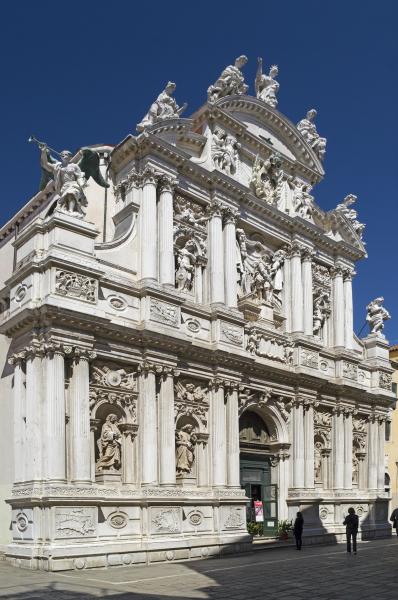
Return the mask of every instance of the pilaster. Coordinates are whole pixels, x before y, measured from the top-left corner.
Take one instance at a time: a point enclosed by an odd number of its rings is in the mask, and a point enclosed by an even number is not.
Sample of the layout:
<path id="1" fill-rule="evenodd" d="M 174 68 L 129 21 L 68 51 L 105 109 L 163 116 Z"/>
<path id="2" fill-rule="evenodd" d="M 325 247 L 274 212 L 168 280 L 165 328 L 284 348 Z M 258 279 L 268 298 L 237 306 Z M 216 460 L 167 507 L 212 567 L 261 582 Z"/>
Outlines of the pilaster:
<path id="1" fill-rule="evenodd" d="M 26 350 L 26 439 L 25 474 L 26 480 L 41 480 L 43 477 L 43 464 L 42 445 L 43 433 L 45 436 L 45 426 L 43 420 L 43 405 L 42 401 L 43 395 L 43 367 L 42 363 L 43 357 L 43 345 L 34 341 Z"/>
<path id="2" fill-rule="evenodd" d="M 352 415 L 353 409 L 347 407 L 344 412 L 344 489 L 352 489 L 352 478 L 353 464 L 352 460 L 353 448 L 353 432 Z"/>
<path id="3" fill-rule="evenodd" d="M 157 219 L 157 212 L 156 207 L 158 174 L 151 167 L 146 167 L 142 175 L 143 188 L 141 210 L 141 228 L 140 232 L 141 252 L 141 278 L 148 282 L 157 280 L 157 237 L 156 233 Z"/>
<path id="4" fill-rule="evenodd" d="M 224 303 L 225 298 L 224 293 L 224 256 L 223 243 L 222 220 L 222 208 L 221 204 L 214 201 L 209 209 L 210 218 L 209 219 L 209 258 L 210 280 L 210 304 Z"/>
<path id="5" fill-rule="evenodd" d="M 240 462 L 239 419 L 238 388 L 236 382 L 226 382 L 226 424 L 227 446 L 227 485 L 230 487 L 240 487 Z"/>
<path id="6" fill-rule="evenodd" d="M 341 406 L 338 405 L 334 407 L 333 414 L 333 489 L 342 489 L 344 486 L 344 460 L 345 456 L 344 451 L 344 413 Z"/>
<path id="7" fill-rule="evenodd" d="M 291 273 L 292 303 L 291 301 L 292 309 L 292 333 L 303 333 L 303 289 L 302 280 L 301 257 L 301 246 L 296 243 L 292 245 L 291 258 Z"/>
<path id="8" fill-rule="evenodd" d="M 331 272 L 333 284 L 333 320 L 334 342 L 334 347 L 339 348 L 343 348 L 345 343 L 345 321 L 344 298 L 343 275 L 343 269 L 337 264 Z"/>
<path id="9" fill-rule="evenodd" d="M 14 443 L 14 482 L 17 483 L 24 481 L 26 479 L 25 468 L 25 455 L 26 449 L 25 445 L 26 433 L 26 396 L 24 366 L 26 355 L 24 350 L 13 355 L 9 360 L 9 364 L 14 365 L 13 392 L 13 421 Z"/>
<path id="10" fill-rule="evenodd" d="M 145 361 L 140 368 L 140 398 L 139 396 L 141 421 L 140 426 L 140 443 L 141 465 L 141 481 L 143 485 L 149 485 L 156 484 L 158 479 L 158 472 L 157 468 L 158 460 L 157 412 L 155 364 Z"/>
<path id="11" fill-rule="evenodd" d="M 173 237 L 173 193 L 178 180 L 166 175 L 160 176 L 159 189 L 158 219 L 159 241 L 159 280 L 161 284 L 170 286 L 174 288 L 175 271 L 174 262 Z"/>
<path id="12" fill-rule="evenodd" d="M 224 264 L 225 286 L 225 303 L 228 307 L 237 308 L 237 280 L 236 257 L 236 223 L 237 211 L 233 209 L 228 208 L 223 210 L 224 216 Z"/>
<path id="13" fill-rule="evenodd" d="M 174 371 L 171 367 L 163 366 L 159 366 L 156 370 L 159 376 L 160 381 L 159 402 L 159 481 L 160 485 L 175 485 L 176 481 L 175 437 L 174 394 Z"/>
<path id="14" fill-rule="evenodd" d="M 311 249 L 305 248 L 302 253 L 302 271 L 303 293 L 303 320 L 304 334 L 308 336 L 313 336 L 313 292 L 312 269 L 312 262 L 314 253 Z"/>

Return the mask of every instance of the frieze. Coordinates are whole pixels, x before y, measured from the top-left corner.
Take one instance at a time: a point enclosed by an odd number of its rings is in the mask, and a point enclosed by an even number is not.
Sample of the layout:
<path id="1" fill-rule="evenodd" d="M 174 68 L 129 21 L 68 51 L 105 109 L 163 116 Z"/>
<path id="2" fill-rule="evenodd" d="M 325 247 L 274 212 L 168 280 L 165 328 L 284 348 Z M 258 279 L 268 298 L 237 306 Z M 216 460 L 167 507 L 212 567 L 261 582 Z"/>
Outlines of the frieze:
<path id="1" fill-rule="evenodd" d="M 160 301 L 154 298 L 150 298 L 150 319 L 153 321 L 168 325 L 174 327 L 179 326 L 180 322 L 179 313 L 179 308 L 173 305 L 166 303 Z"/>
<path id="2" fill-rule="evenodd" d="M 293 364 L 294 344 L 277 339 L 278 338 L 269 337 L 264 333 L 252 329 L 248 334 L 247 339 L 246 350 L 252 354 L 272 360 L 278 361 L 290 366 Z"/>
<path id="3" fill-rule="evenodd" d="M 55 509 L 55 522 L 56 538 L 82 537 L 92 537 L 95 533 L 95 508 L 90 507 L 72 508 L 64 507 Z"/>
<path id="4" fill-rule="evenodd" d="M 151 526 L 152 532 L 160 534 L 165 533 L 181 533 L 181 508 L 169 507 L 164 508 L 152 508 L 151 515 Z"/>
<path id="5" fill-rule="evenodd" d="M 354 363 L 349 362 L 347 361 L 343 361 L 343 377 L 356 381 L 357 381 L 358 377 L 358 366 Z"/>
<path id="6" fill-rule="evenodd" d="M 237 346 L 243 346 L 244 335 L 243 328 L 234 327 L 226 323 L 221 321 L 221 334 L 220 339 L 227 342 Z"/>
<path id="7" fill-rule="evenodd" d="M 383 372 L 379 372 L 379 387 L 386 390 L 391 391 L 392 389 L 392 375 L 389 373 Z"/>
<path id="8" fill-rule="evenodd" d="M 310 368 L 317 369 L 318 369 L 319 365 L 319 356 L 318 352 L 304 349 L 301 349 L 300 355 L 301 359 L 301 364 Z"/>
<path id="9" fill-rule="evenodd" d="M 85 301 L 91 303 L 95 303 L 97 300 L 97 294 L 98 284 L 97 280 L 90 277 L 69 271 L 57 269 L 55 279 L 55 292 L 60 295 L 71 298 Z"/>
<path id="10" fill-rule="evenodd" d="M 230 507 L 225 517 L 224 524 L 224 529 L 235 529 L 242 528 L 245 523 L 243 508 L 239 507 L 234 508 Z"/>

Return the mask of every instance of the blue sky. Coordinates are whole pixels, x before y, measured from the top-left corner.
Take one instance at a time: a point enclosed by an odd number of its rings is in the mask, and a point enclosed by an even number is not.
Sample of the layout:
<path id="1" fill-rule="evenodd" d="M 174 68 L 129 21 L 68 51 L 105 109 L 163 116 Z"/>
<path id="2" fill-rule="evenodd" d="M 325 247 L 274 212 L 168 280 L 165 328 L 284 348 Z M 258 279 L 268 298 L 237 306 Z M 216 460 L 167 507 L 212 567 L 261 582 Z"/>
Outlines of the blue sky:
<path id="1" fill-rule="evenodd" d="M 21 0 L 3 4 L 0 31 L 1 67 L 1 133 L 2 199 L 0 205 L 0 223 L 4 222 L 35 193 L 40 176 L 37 150 L 26 142 L 31 132 L 56 149 L 76 149 L 83 145 L 98 143 L 116 143 L 133 131 L 151 102 L 169 79 L 177 83 L 176 97 L 179 103 L 189 102 L 187 116 L 205 101 L 207 87 L 236 56 L 244 53 L 250 58 L 244 72 L 252 94 L 257 55 L 263 57 L 265 65 L 278 64 L 280 88 L 278 108 L 296 123 L 313 105 L 318 111 L 317 123 L 319 132 L 328 139 L 324 181 L 314 189 L 316 200 L 325 209 L 331 209 L 349 193 L 357 194 L 359 218 L 366 223 L 365 237 L 369 258 L 359 263 L 354 284 L 355 330 L 359 332 L 364 322 L 366 304 L 377 295 L 384 295 L 386 306 L 394 316 L 384 330 L 391 342 L 398 343 L 397 231 L 398 227 L 397 189 L 398 185 L 397 153 L 398 115 L 397 89 L 398 49 L 398 3 L 394 0 L 283 1 L 251 0 L 241 3 L 231 1 L 171 2 L 155 0 L 148 2 L 91 0 L 59 2 Z"/>

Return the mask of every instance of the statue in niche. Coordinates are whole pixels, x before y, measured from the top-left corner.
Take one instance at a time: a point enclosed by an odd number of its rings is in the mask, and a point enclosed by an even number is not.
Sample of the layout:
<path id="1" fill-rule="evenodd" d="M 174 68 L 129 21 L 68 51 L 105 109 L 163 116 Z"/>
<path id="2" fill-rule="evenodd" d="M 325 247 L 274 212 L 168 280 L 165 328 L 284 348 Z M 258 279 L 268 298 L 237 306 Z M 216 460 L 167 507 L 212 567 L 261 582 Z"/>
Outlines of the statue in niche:
<path id="1" fill-rule="evenodd" d="M 314 449 L 314 478 L 316 483 L 321 483 L 322 481 L 322 453 L 321 455 L 322 447 L 322 443 L 318 441 L 319 442 L 315 442 Z"/>
<path id="2" fill-rule="evenodd" d="M 326 150 L 326 145 L 327 139 L 319 136 L 315 123 L 313 122 L 318 112 L 314 109 L 310 109 L 307 113 L 305 118 L 299 121 L 297 128 L 311 148 L 312 148 L 321 160 L 324 158 Z"/>
<path id="3" fill-rule="evenodd" d="M 363 235 L 363 232 L 365 228 L 365 224 L 360 223 L 357 218 L 357 212 L 354 208 L 348 208 L 353 205 L 357 200 L 357 196 L 350 194 L 344 198 L 343 202 L 337 205 L 336 210 L 345 216 L 345 217 L 351 224 L 359 238 L 362 239 Z"/>
<path id="4" fill-rule="evenodd" d="M 284 181 L 284 174 L 281 168 L 282 163 L 278 154 L 274 153 L 265 161 L 257 155 L 253 168 L 250 184 L 250 186 L 257 198 L 264 199 L 269 205 L 278 206 L 278 199 L 280 195 L 281 188 Z"/>
<path id="5" fill-rule="evenodd" d="M 319 288 L 315 290 L 313 298 L 313 335 L 320 337 L 322 330 L 324 324 L 326 320 L 330 313 L 330 301 L 329 294 L 325 291 Z"/>
<path id="6" fill-rule="evenodd" d="M 359 461 L 357 457 L 355 456 L 354 455 L 352 462 L 352 483 L 358 485 L 359 481 Z"/>
<path id="7" fill-rule="evenodd" d="M 192 240 L 188 240 L 182 248 L 177 250 L 177 259 L 176 282 L 177 289 L 180 291 L 191 291 L 193 287 L 196 258 L 195 254 L 196 248 L 195 244 Z"/>
<path id="8" fill-rule="evenodd" d="M 186 103 L 181 107 L 179 107 L 176 101 L 172 96 L 176 88 L 176 84 L 173 82 L 168 82 L 164 90 L 159 95 L 156 100 L 151 106 L 148 112 L 137 126 L 137 131 L 142 132 L 147 127 L 167 119 L 178 118 L 187 107 Z"/>
<path id="9" fill-rule="evenodd" d="M 208 101 L 213 102 L 222 97 L 233 95 L 237 95 L 246 94 L 248 87 L 244 82 L 244 77 L 241 70 L 248 60 L 246 56 L 242 55 L 236 59 L 234 65 L 230 65 L 224 69 L 220 76 L 215 83 L 209 86 L 208 91 Z"/>
<path id="10" fill-rule="evenodd" d="M 282 308 L 282 292 L 284 280 L 283 277 L 283 267 L 286 255 L 285 250 L 280 249 L 275 251 L 271 259 L 270 274 L 271 272 L 272 284 L 273 292 L 272 297 L 274 308 L 280 312 Z"/>
<path id="11" fill-rule="evenodd" d="M 100 170 L 100 157 L 97 152 L 88 148 L 83 148 L 79 151 L 80 157 L 79 162 L 72 162 L 73 155 L 69 150 L 64 150 L 59 153 L 51 149 L 43 142 L 41 142 L 32 136 L 29 141 L 37 143 L 41 152 L 40 162 L 41 162 L 42 175 L 40 185 L 40 190 L 44 189 L 50 181 L 53 181 L 57 202 L 57 209 L 60 211 L 75 217 L 82 218 L 85 216 L 85 208 L 87 205 L 87 201 L 84 191 L 88 180 L 92 177 L 96 183 L 102 187 L 108 188 L 110 184 L 105 181 Z M 60 160 L 55 159 L 51 154 L 51 152 L 59 156 Z"/>
<path id="12" fill-rule="evenodd" d="M 195 446 L 197 441 L 197 437 L 194 431 L 194 428 L 192 424 L 185 424 L 183 427 L 176 431 L 176 465 L 177 475 L 181 477 L 190 474 L 195 458 Z"/>
<path id="13" fill-rule="evenodd" d="M 295 180 L 294 185 L 294 201 L 294 209 L 297 215 L 302 218 L 309 221 L 313 222 L 312 214 L 314 209 L 313 204 L 313 198 L 310 194 L 311 186 L 304 182 L 303 181 Z"/>
<path id="14" fill-rule="evenodd" d="M 99 458 L 96 463 L 96 467 L 97 471 L 118 471 L 121 467 L 121 433 L 117 425 L 118 417 L 114 414 L 109 414 L 106 418 L 106 420 L 101 429 L 101 435 L 97 443 L 99 451 Z"/>
<path id="15" fill-rule="evenodd" d="M 279 83 L 274 79 L 278 74 L 278 68 L 275 64 L 270 67 L 269 74 L 265 75 L 262 71 L 263 66 L 262 62 L 262 58 L 258 58 L 258 64 L 255 82 L 256 97 L 264 102 L 273 108 L 276 108 L 278 101 L 276 95 L 279 89 Z"/>
<path id="16" fill-rule="evenodd" d="M 374 300 L 368 304 L 366 308 L 367 312 L 366 320 L 369 324 L 371 334 L 382 334 L 384 327 L 384 321 L 389 319 L 392 317 L 389 313 L 382 305 L 384 301 L 384 297 L 379 297 Z"/>
<path id="17" fill-rule="evenodd" d="M 240 145 L 233 136 L 226 133 L 217 127 L 213 132 L 212 145 L 212 157 L 215 167 L 225 172 L 230 175 L 236 172 L 238 157 L 238 152 Z"/>

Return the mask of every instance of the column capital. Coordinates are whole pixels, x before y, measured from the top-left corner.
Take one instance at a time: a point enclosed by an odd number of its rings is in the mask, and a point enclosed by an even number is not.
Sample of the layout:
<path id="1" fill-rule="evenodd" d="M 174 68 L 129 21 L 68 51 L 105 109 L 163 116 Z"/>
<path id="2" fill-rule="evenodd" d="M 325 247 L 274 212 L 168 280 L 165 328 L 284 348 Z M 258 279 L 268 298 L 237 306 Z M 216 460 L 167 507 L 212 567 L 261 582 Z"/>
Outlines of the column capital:
<path id="1" fill-rule="evenodd" d="M 161 173 L 149 165 L 146 165 L 140 175 L 141 179 L 143 185 L 150 184 L 156 185 L 160 179 Z"/>
<path id="2" fill-rule="evenodd" d="M 303 249 L 303 246 L 299 243 L 297 241 L 293 241 L 290 247 L 290 257 L 301 257 Z"/>
<path id="3" fill-rule="evenodd" d="M 343 266 L 339 264 L 335 264 L 332 268 L 331 266 L 330 273 L 331 277 L 334 279 L 338 277 L 343 277 L 344 270 Z"/>
<path id="4" fill-rule="evenodd" d="M 308 247 L 304 247 L 301 252 L 302 261 L 312 263 L 313 260 L 316 255 L 316 253 L 313 249 Z"/>
<path id="5" fill-rule="evenodd" d="M 93 360 L 97 357 L 97 353 L 91 349 L 78 347 L 74 347 L 72 350 L 71 354 L 72 354 L 74 360 L 77 361 L 83 360 L 88 362 Z M 65 353 L 69 354 L 69 350 Z M 66 348 L 70 348 L 67 345 Z"/>
<path id="6" fill-rule="evenodd" d="M 30 345 L 25 348 L 26 359 L 32 359 L 38 357 L 43 357 L 45 353 L 45 348 L 43 343 L 34 341 Z"/>
<path id="7" fill-rule="evenodd" d="M 224 224 L 236 224 L 239 212 L 237 209 L 230 207 L 226 207 L 222 209 L 223 217 Z"/>
<path id="8" fill-rule="evenodd" d="M 225 379 L 224 382 L 224 387 L 227 393 L 231 394 L 236 391 L 237 392 L 239 391 L 240 387 L 240 385 L 238 381 L 231 380 Z"/>
<path id="9" fill-rule="evenodd" d="M 8 359 L 8 364 L 11 365 L 17 365 L 22 364 L 25 359 L 26 359 L 27 353 L 24 349 L 23 351 L 17 352 L 11 355 Z"/>
<path id="10" fill-rule="evenodd" d="M 352 268 L 347 268 L 343 269 L 343 280 L 346 281 L 352 281 L 353 276 L 357 275 L 356 274 L 355 270 Z"/>
<path id="11" fill-rule="evenodd" d="M 46 356 L 54 356 L 55 354 L 63 356 L 67 356 L 72 355 L 73 350 L 72 346 L 63 344 L 58 342 L 49 342 L 44 345 L 44 352 Z"/>
<path id="12" fill-rule="evenodd" d="M 224 389 L 225 384 L 225 380 L 221 378 L 217 377 L 216 377 L 209 379 L 208 385 L 209 389 L 213 391 L 217 391 L 221 388 Z"/>
<path id="13" fill-rule="evenodd" d="M 144 360 L 137 368 L 137 372 L 146 375 L 150 373 L 156 374 L 156 371 L 157 365 L 147 360 Z"/>
<path id="14" fill-rule="evenodd" d="M 206 206 L 206 211 L 209 216 L 209 218 L 217 217 L 222 218 L 223 214 L 223 211 L 225 207 L 219 200 L 213 200 L 210 205 Z"/>
<path id="15" fill-rule="evenodd" d="M 180 373 L 180 372 L 173 367 L 172 367 L 168 365 L 164 365 L 157 364 L 155 367 L 156 374 L 160 377 L 160 379 L 166 380 L 168 377 L 173 378 L 174 378 L 174 376 L 178 377 Z"/>
<path id="16" fill-rule="evenodd" d="M 173 193 L 178 183 L 178 179 L 175 177 L 171 175 L 167 174 L 161 174 L 158 179 L 159 183 L 159 191 L 162 192 L 168 192 Z"/>
<path id="17" fill-rule="evenodd" d="M 117 425 L 119 429 L 126 438 L 129 437 L 133 440 L 137 435 L 138 431 L 138 426 L 137 424 L 127 423 L 121 423 Z"/>

